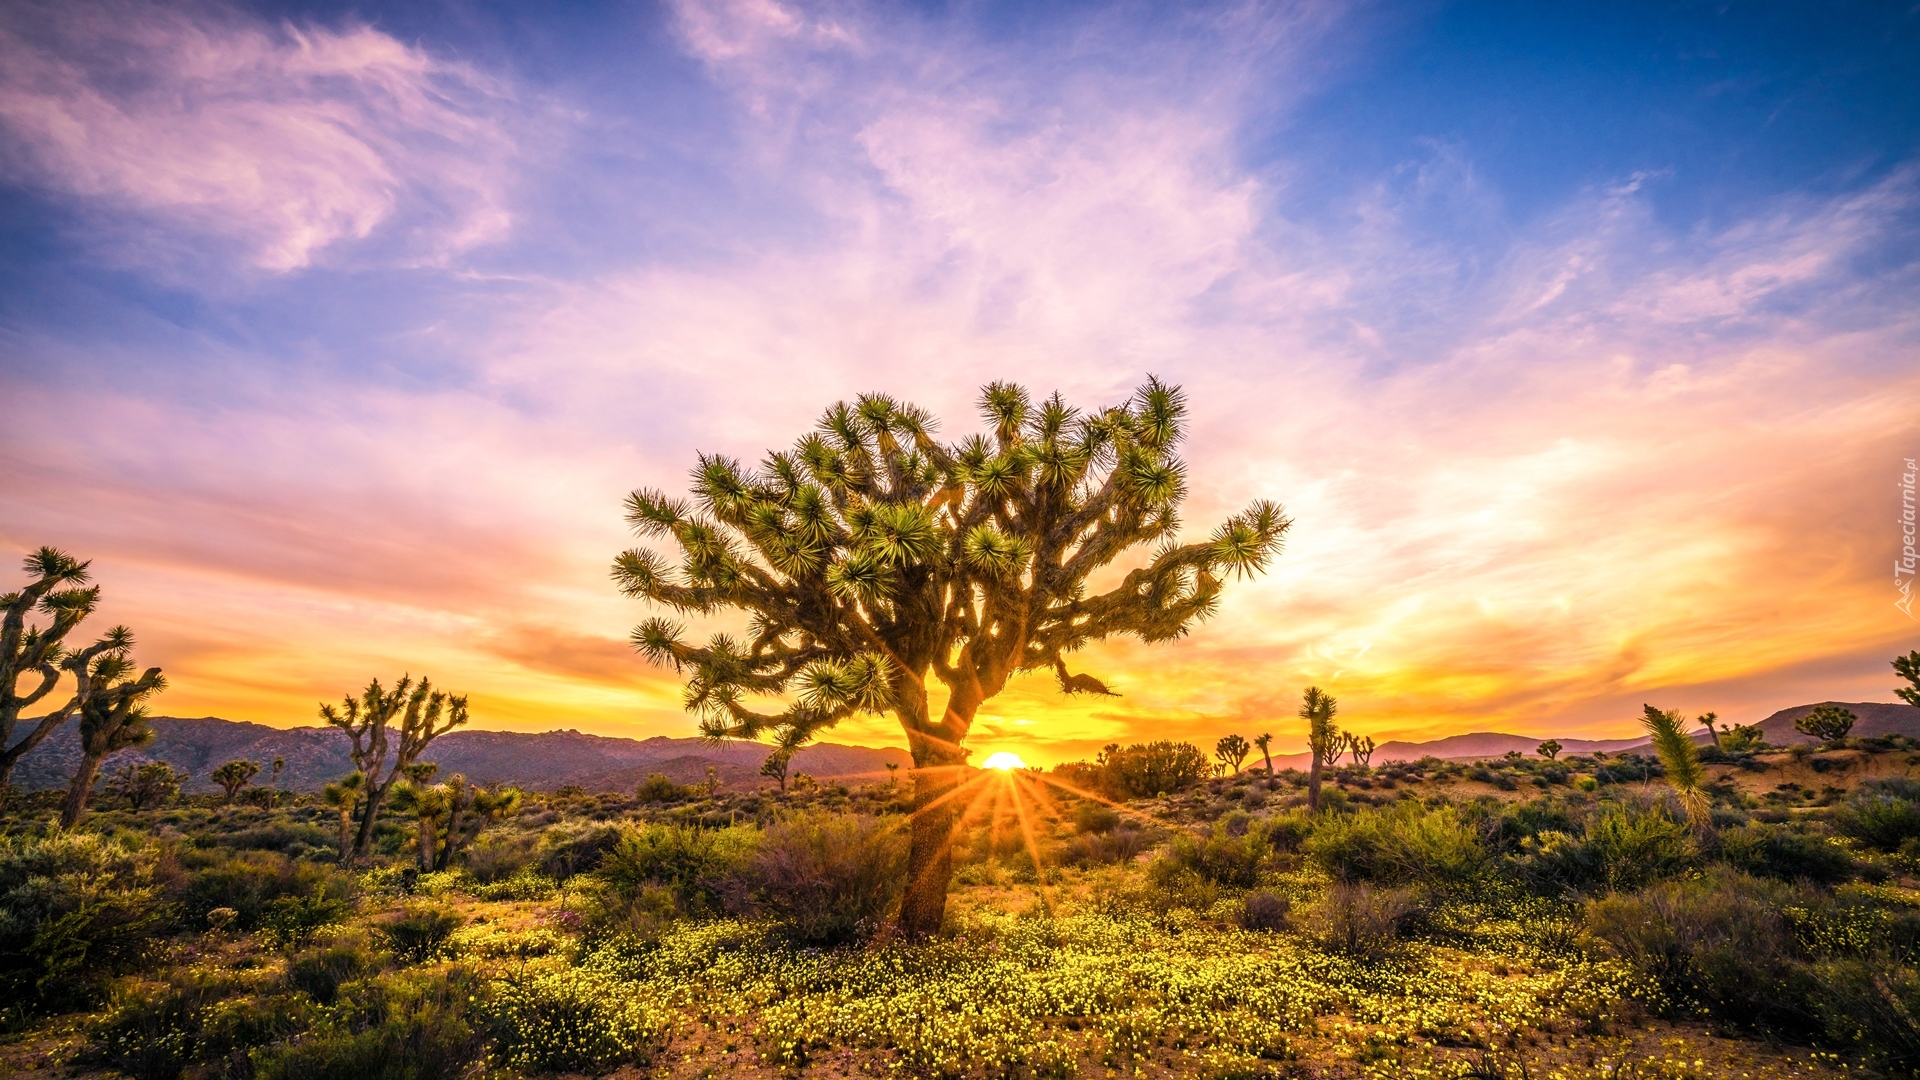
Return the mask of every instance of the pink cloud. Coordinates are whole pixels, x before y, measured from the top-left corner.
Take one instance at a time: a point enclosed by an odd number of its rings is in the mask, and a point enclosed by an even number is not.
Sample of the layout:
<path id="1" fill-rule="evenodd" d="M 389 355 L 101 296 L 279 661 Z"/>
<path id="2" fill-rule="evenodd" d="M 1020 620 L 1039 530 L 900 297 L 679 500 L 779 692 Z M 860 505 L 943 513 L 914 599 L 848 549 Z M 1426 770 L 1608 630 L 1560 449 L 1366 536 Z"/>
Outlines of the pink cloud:
<path id="1" fill-rule="evenodd" d="M 512 221 L 505 198 L 506 170 L 515 146 L 495 114 L 505 89 L 469 67 L 434 58 L 368 26 L 272 26 L 217 8 L 107 1 L 87 4 L 12 4 L 0 18 L 0 128 L 12 145 L 8 165 L 16 175 L 95 205 L 112 207 L 239 245 L 252 265 L 274 272 L 304 267 L 333 244 L 366 238 L 403 216 L 413 231 L 404 244 L 408 259 L 430 261 L 503 235 Z"/>

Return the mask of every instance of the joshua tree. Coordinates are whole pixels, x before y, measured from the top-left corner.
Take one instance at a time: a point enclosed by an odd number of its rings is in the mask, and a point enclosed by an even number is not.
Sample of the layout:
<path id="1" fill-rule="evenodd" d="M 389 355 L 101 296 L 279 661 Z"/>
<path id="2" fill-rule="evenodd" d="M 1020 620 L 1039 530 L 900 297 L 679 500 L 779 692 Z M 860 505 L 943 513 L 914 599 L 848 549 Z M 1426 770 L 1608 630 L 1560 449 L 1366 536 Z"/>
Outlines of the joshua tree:
<path id="1" fill-rule="evenodd" d="M 18 591 L 0 595 L 0 714 L 0 794 L 6 791 L 14 764 L 74 714 L 76 706 L 72 701 L 33 721 L 25 736 L 15 743 L 14 734 L 23 712 L 47 697 L 59 682 L 68 656 L 63 640 L 94 609 L 100 594 L 99 587 L 81 587 L 88 579 L 88 565 L 53 547 L 42 547 L 24 559 L 24 570 L 35 579 Z M 28 626 L 27 619 L 37 612 L 50 618 L 46 625 Z"/>
<path id="2" fill-rule="evenodd" d="M 137 811 L 160 804 L 174 797 L 188 778 L 188 774 L 164 762 L 127 763 L 108 778 L 108 791 L 114 795 L 126 799 L 131 809 Z"/>
<path id="3" fill-rule="evenodd" d="M 240 792 L 260 770 L 260 765 L 250 760 L 232 760 L 216 768 L 211 775 L 212 781 L 224 790 L 224 802 L 231 804 Z"/>
<path id="4" fill-rule="evenodd" d="M 63 666 L 74 676 L 77 686 L 75 704 L 79 717 L 79 730 L 82 758 L 73 776 L 61 816 L 61 827 L 71 830 L 84 814 L 100 761 L 117 750 L 150 742 L 152 734 L 142 702 L 166 686 L 159 667 L 150 668 L 136 678 L 131 676 L 135 666 L 128 655 L 134 643 L 131 631 L 118 625 L 95 646 L 69 657 Z"/>
<path id="5" fill-rule="evenodd" d="M 1538 755 L 1550 761 L 1555 760 L 1564 747 L 1557 740 L 1549 739 L 1540 743 L 1537 748 Z"/>
<path id="6" fill-rule="evenodd" d="M 1809 735 L 1831 746 L 1836 746 L 1842 743 L 1858 718 L 1852 712 L 1833 704 L 1824 704 L 1814 708 L 1811 712 L 1795 721 L 1795 729 L 1804 734 Z"/>
<path id="7" fill-rule="evenodd" d="M 413 763 L 402 770 L 406 780 L 395 788 L 391 798 L 393 810 L 415 815 L 417 830 L 417 866 L 422 873 L 432 871 L 438 846 L 438 824 L 448 813 L 449 807 L 445 789 L 429 786 L 438 769 L 436 763 Z"/>
<path id="8" fill-rule="evenodd" d="M 1250 752 L 1251 746 L 1246 739 L 1237 734 L 1230 734 L 1221 738 L 1216 745 L 1215 758 L 1224 766 L 1230 766 L 1236 776 L 1240 771 L 1241 765 Z"/>
<path id="9" fill-rule="evenodd" d="M 1364 737 L 1349 733 L 1345 741 L 1347 749 L 1354 762 L 1364 769 L 1370 768 L 1370 758 L 1376 747 L 1375 742 L 1371 736 Z"/>
<path id="10" fill-rule="evenodd" d="M 793 757 L 813 736 L 813 732 L 796 724 L 773 730 L 774 745 L 759 771 L 761 775 L 776 779 L 782 794 L 787 790 L 789 768 Z"/>
<path id="11" fill-rule="evenodd" d="M 323 802 L 329 807 L 335 809 L 338 815 L 339 845 L 339 857 L 343 866 L 351 860 L 351 823 L 365 786 L 365 776 L 357 771 L 349 774 L 340 781 L 326 786 L 322 793 Z"/>
<path id="12" fill-rule="evenodd" d="M 352 739 L 352 759 L 364 780 L 364 805 L 350 858 L 361 859 L 368 853 L 379 812 L 396 778 L 419 757 L 432 740 L 468 721 L 467 698 L 433 690 L 429 680 L 423 678 L 417 685 L 406 675 L 388 692 L 375 678 L 358 700 L 348 695 L 339 709 L 323 703 L 319 713 L 327 723 L 344 731 Z M 390 756 L 388 744 L 389 726 L 396 717 L 400 717 L 399 741 Z"/>
<path id="13" fill-rule="evenodd" d="M 443 871 L 450 868 L 454 859 L 474 841 L 486 825 L 517 811 L 523 799 L 523 793 L 517 788 L 499 787 L 489 790 L 468 783 L 464 777 L 456 774 L 443 787 L 446 792 L 448 814 L 444 843 L 434 863 L 434 869 Z"/>
<path id="14" fill-rule="evenodd" d="M 1308 688 L 1303 694 L 1303 703 L 1299 714 L 1309 723 L 1308 740 L 1311 757 L 1309 776 L 1309 809 L 1316 812 L 1320 807 L 1323 769 L 1340 742 L 1338 729 L 1332 723 L 1338 707 L 1337 700 L 1316 687 Z"/>
<path id="15" fill-rule="evenodd" d="M 1725 749 L 1721 732 L 1715 725 L 1717 718 L 1717 712 L 1708 712 L 1697 717 L 1697 721 L 1703 726 L 1709 735 L 1716 749 Z"/>
<path id="16" fill-rule="evenodd" d="M 1696 745 L 1683 729 L 1684 720 L 1678 711 L 1657 709 L 1645 704 L 1642 722 L 1651 737 L 1653 747 L 1664 769 L 1666 780 L 1677 796 L 1690 821 L 1697 827 L 1705 827 L 1709 820 L 1710 803 L 1704 790 L 1705 772 L 1700 762 Z"/>
<path id="17" fill-rule="evenodd" d="M 1910 704 L 1920 708 L 1920 651 L 1912 651 L 1907 656 L 1895 658 L 1892 663 L 1895 672 L 1910 684 L 1906 687 L 1896 688 L 1895 693 Z"/>
<path id="18" fill-rule="evenodd" d="M 1268 776 L 1272 777 L 1274 773 L 1270 753 L 1271 734 L 1263 733 L 1252 740 L 1254 745 L 1259 748 L 1263 755 Z"/>
<path id="19" fill-rule="evenodd" d="M 915 764 L 912 833 L 900 928 L 910 938 L 936 933 L 943 921 L 960 800 L 948 797 L 962 780 L 966 738 L 979 708 L 1020 672 L 1054 670 L 1066 692 L 1110 693 L 1098 679 L 1066 672 L 1064 656 L 1089 643 L 1127 633 L 1150 642 L 1175 639 L 1217 608 L 1225 575 L 1259 572 L 1278 549 L 1290 523 L 1275 504 L 1258 502 L 1197 544 L 1173 542 L 1187 481 L 1176 451 L 1185 409 L 1179 389 L 1151 380 L 1123 405 L 1082 413 L 1055 396 L 1037 404 L 1017 385 L 986 386 L 980 404 L 992 431 L 950 444 L 934 440 L 931 415 L 878 394 L 833 406 L 792 451 L 771 453 L 758 471 L 716 454 L 698 457 L 691 505 L 656 491 L 637 491 L 627 501 L 628 521 L 641 535 L 678 546 L 679 568 L 649 549 L 619 555 L 612 572 L 622 591 L 687 613 L 741 610 L 753 618 L 745 639 L 719 633 L 702 646 L 684 642 L 680 626 L 658 617 L 635 628 L 634 643 L 648 658 L 687 673 L 687 703 L 711 738 L 749 738 L 790 728 L 816 732 L 860 711 L 895 713 Z M 1107 593 L 1088 594 L 1089 576 L 1143 543 L 1157 545 L 1151 558 Z M 779 712 L 753 712 L 748 697 L 795 692 Z"/>

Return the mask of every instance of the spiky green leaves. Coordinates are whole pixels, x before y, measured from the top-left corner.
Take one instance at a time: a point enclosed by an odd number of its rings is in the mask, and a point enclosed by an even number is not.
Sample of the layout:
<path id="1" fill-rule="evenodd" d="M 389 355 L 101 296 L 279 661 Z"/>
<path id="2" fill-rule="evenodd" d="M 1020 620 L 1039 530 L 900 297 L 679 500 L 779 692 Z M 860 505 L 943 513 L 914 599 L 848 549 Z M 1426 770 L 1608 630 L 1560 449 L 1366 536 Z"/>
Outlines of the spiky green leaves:
<path id="1" fill-rule="evenodd" d="M 1032 554 L 1031 546 L 1022 538 L 1005 534 L 989 522 L 974 527 L 967 532 L 963 544 L 963 558 L 966 564 L 988 578 L 1000 581 L 1009 581 L 1019 577 L 1026 569 Z"/>
<path id="2" fill-rule="evenodd" d="M 893 703 L 892 668 L 887 659 L 880 654 L 868 652 L 859 654 L 843 662 L 821 661 L 808 665 L 799 675 L 800 705 L 819 713 L 831 713 L 843 710 L 879 712 Z"/>
<path id="3" fill-rule="evenodd" d="M 1652 745 L 1663 766 L 1669 786 L 1673 789 L 1690 821 L 1701 828 L 1707 824 L 1710 816 L 1710 803 L 1703 788 L 1706 775 L 1698 756 L 1698 750 L 1691 737 L 1686 734 L 1682 714 L 1674 710 L 1660 710 L 1645 704 L 1642 722 L 1651 737 Z"/>
<path id="4" fill-rule="evenodd" d="M 1228 569 L 1237 575 L 1246 577 L 1264 569 L 1271 557 L 1279 550 L 1285 533 L 1291 524 L 1276 503 L 1264 500 L 1230 519 L 1217 529 L 1210 539 L 1210 553 L 1214 564 Z"/>

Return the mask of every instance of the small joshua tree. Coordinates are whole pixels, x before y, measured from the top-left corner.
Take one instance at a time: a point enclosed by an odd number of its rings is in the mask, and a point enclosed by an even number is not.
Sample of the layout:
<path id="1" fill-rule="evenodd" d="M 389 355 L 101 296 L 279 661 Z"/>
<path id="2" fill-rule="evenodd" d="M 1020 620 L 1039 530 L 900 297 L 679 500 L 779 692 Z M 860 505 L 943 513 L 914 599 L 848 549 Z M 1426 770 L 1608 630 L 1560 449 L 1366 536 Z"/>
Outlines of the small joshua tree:
<path id="1" fill-rule="evenodd" d="M 130 808 L 137 812 L 152 806 L 158 806 L 173 798 L 188 779 L 188 774 L 164 762 L 146 762 L 126 764 L 109 776 L 107 787 L 110 794 L 127 800 Z"/>
<path id="2" fill-rule="evenodd" d="M 1174 640 L 1217 609 L 1226 576 L 1258 573 L 1277 551 L 1290 523 L 1276 504 L 1259 501 L 1198 542 L 1176 543 L 1177 509 L 1186 494 L 1185 468 L 1175 452 L 1183 434 L 1185 406 L 1179 389 L 1151 379 L 1121 405 L 1085 411 L 1002 382 L 985 387 L 979 404 L 990 431 L 951 444 L 934 439 L 935 421 L 925 410 L 876 394 L 836 405 L 789 451 L 771 453 L 757 471 L 718 455 L 701 455 L 694 472 L 692 504 L 654 490 L 633 492 L 627 518 L 638 534 L 679 548 L 678 567 L 653 550 L 633 549 L 616 558 L 613 575 L 623 592 L 687 613 L 741 611 L 753 620 L 746 638 L 720 633 L 703 644 L 683 641 L 684 627 L 659 617 L 637 626 L 633 642 L 647 658 L 687 674 L 687 703 L 711 738 L 746 738 L 794 727 L 817 732 L 859 712 L 893 712 L 901 723 L 915 767 L 910 847 L 899 927 L 911 939 L 939 932 L 952 870 L 952 840 L 964 803 L 950 794 L 965 781 L 966 738 L 980 708 L 1021 672 L 1053 671 L 1064 693 L 1111 693 L 1099 679 L 1067 671 L 1064 657 L 1085 645 L 1124 634 L 1152 642 Z M 1096 573 L 1142 544 L 1154 553 L 1105 594 L 1087 588 Z M 749 709 L 751 697 L 790 694 L 774 712 Z"/>
<path id="3" fill-rule="evenodd" d="M 1811 736 L 1830 746 L 1837 746 L 1843 742 L 1858 718 L 1852 712 L 1834 704 L 1824 704 L 1815 708 L 1806 715 L 1795 721 L 1795 729 L 1803 734 Z"/>
<path id="4" fill-rule="evenodd" d="M 397 682 L 389 692 L 375 678 L 359 698 L 345 697 L 339 709 L 323 703 L 319 714 L 329 725 L 339 728 L 352 739 L 351 757 L 364 781 L 364 804 L 350 859 L 364 858 L 369 851 L 377 818 L 393 784 L 434 739 L 468 722 L 467 698 L 435 690 L 424 677 L 416 686 L 408 675 Z M 389 728 L 397 717 L 400 721 L 397 744 L 389 753 Z"/>
<path id="5" fill-rule="evenodd" d="M 166 687 L 159 668 L 149 668 L 136 678 L 132 674 L 135 666 L 128 655 L 134 643 L 132 632 L 121 625 L 112 629 L 96 646 L 68 658 L 64 665 L 77 681 L 76 701 L 82 758 L 72 778 L 61 816 L 62 829 L 74 829 L 84 814 L 100 762 L 115 751 L 151 741 L 152 734 L 143 702 Z"/>
<path id="6" fill-rule="evenodd" d="M 474 841 L 487 825 L 517 812 L 523 800 L 523 794 L 518 788 L 500 787 L 488 789 L 469 783 L 464 776 L 456 774 L 443 787 L 447 794 L 447 819 L 444 843 L 434 863 L 434 869 L 441 871 L 450 869 L 455 859 Z"/>
<path id="7" fill-rule="evenodd" d="M 1717 713 L 1711 711 L 1697 717 L 1697 721 L 1703 726 L 1709 735 L 1716 750 L 1725 750 L 1721 730 L 1716 727 Z"/>
<path id="8" fill-rule="evenodd" d="M 1333 722 L 1338 706 L 1337 700 L 1316 687 L 1309 687 L 1304 693 L 1300 716 L 1308 721 L 1308 742 L 1311 755 L 1308 797 L 1310 811 L 1320 810 L 1323 769 L 1330 764 L 1340 743 L 1340 734 Z"/>
<path id="9" fill-rule="evenodd" d="M 1563 749 L 1562 744 L 1552 738 L 1540 743 L 1537 748 L 1537 754 L 1549 761 L 1554 761 Z"/>
<path id="10" fill-rule="evenodd" d="M 340 862 L 343 866 L 351 860 L 351 824 L 365 787 L 365 776 L 357 771 L 348 775 L 338 782 L 324 786 L 322 794 L 322 802 L 337 812 L 339 837 L 338 841 Z"/>
<path id="11" fill-rule="evenodd" d="M 1263 755 L 1266 771 L 1269 777 L 1273 776 L 1274 772 L 1271 760 L 1270 747 L 1273 735 L 1264 733 L 1252 739 L 1254 745 L 1259 748 Z"/>
<path id="12" fill-rule="evenodd" d="M 1682 714 L 1673 710 L 1660 710 L 1645 704 L 1642 722 L 1651 737 L 1653 747 L 1664 769 L 1666 780 L 1677 796 L 1690 821 L 1697 827 L 1704 828 L 1709 820 L 1710 803 L 1704 789 L 1706 777 L 1695 743 L 1684 731 Z"/>
<path id="13" fill-rule="evenodd" d="M 225 763 L 214 770 L 211 775 L 212 781 L 224 790 L 224 802 L 231 804 L 242 790 L 260 770 L 260 765 L 250 760 L 233 760 Z"/>
<path id="14" fill-rule="evenodd" d="M 1235 775 L 1239 773 L 1243 762 L 1251 750 L 1251 746 L 1244 737 L 1237 734 L 1230 734 L 1221 738 L 1216 744 L 1215 757 L 1223 767 L 1230 767 Z"/>

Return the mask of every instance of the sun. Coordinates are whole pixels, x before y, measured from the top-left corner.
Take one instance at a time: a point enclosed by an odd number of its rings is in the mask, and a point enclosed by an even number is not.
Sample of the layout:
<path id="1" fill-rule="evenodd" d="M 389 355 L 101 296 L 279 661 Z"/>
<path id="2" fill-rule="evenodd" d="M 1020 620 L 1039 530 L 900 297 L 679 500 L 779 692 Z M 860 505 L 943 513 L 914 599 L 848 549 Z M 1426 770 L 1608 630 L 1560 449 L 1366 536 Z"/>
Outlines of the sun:
<path id="1" fill-rule="evenodd" d="M 1026 764 L 1016 753 L 1009 751 L 999 751 L 987 757 L 983 763 L 983 768 L 1005 771 L 1026 768 Z"/>

